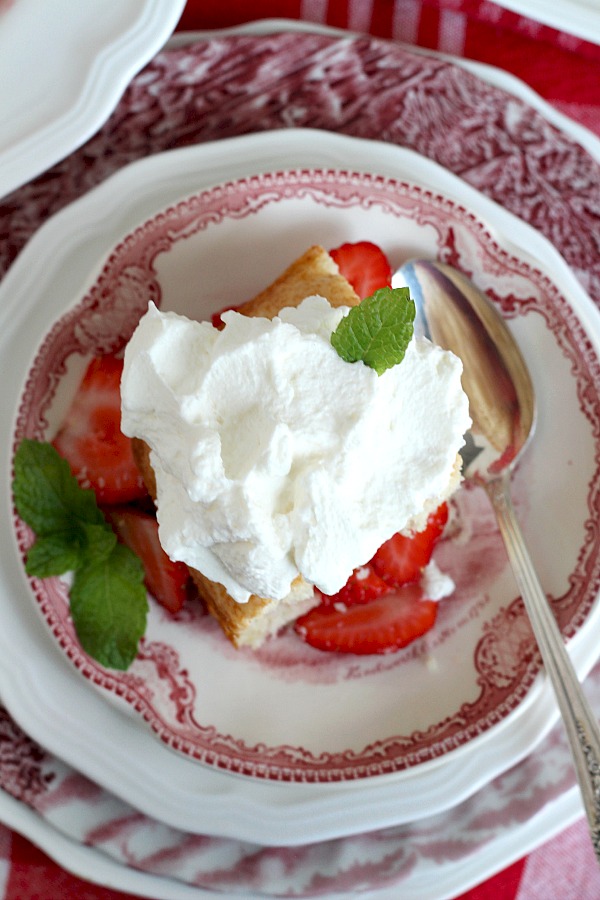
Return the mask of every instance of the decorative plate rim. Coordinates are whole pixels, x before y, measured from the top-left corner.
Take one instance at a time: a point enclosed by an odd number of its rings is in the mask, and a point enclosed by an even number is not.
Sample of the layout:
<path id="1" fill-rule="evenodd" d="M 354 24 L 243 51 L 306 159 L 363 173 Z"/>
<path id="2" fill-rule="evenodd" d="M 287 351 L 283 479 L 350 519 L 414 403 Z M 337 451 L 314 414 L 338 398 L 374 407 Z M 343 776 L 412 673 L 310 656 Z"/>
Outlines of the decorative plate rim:
<path id="1" fill-rule="evenodd" d="M 362 205 L 367 202 L 382 203 L 404 200 L 432 204 L 439 215 L 444 209 L 461 218 L 494 259 L 494 264 L 517 270 L 545 286 L 546 294 L 573 316 L 572 309 L 545 272 L 501 246 L 487 224 L 456 199 L 412 182 L 369 172 L 315 167 L 287 169 L 231 180 L 200 191 L 170 204 L 124 236 L 110 252 L 93 284 L 76 306 L 57 320 L 38 351 L 22 396 L 14 443 L 31 427 L 24 413 L 33 385 L 32 375 L 45 348 L 59 337 L 63 361 L 70 352 L 84 352 L 89 335 L 75 328 L 65 343 L 65 329 L 83 313 L 101 310 L 113 271 L 125 271 L 128 258 L 136 261 L 136 269 L 145 269 L 151 297 L 160 303 L 160 286 L 155 277 L 154 260 L 166 247 L 228 217 L 253 215 L 264 205 L 289 199 L 291 187 L 325 205 L 333 187 L 339 191 L 332 204 Z M 262 743 L 250 746 L 240 739 L 219 734 L 212 726 L 200 726 L 201 738 L 178 735 L 171 730 L 129 676 L 113 676 L 85 656 L 48 599 L 46 588 L 34 579 L 34 597 L 52 633 L 71 662 L 91 683 L 122 698 L 146 721 L 162 741 L 175 750 L 207 764 L 252 777 L 288 781 L 315 782 L 368 778 L 412 769 L 464 748 L 520 707 L 539 671 L 538 652 L 531 654 L 526 671 L 517 691 L 500 703 L 482 724 L 480 719 L 438 739 L 434 725 L 413 751 L 406 752 L 407 737 L 398 734 L 364 747 L 360 752 L 324 753 L 317 756 L 303 748 L 283 745 L 271 748 Z M 570 618 L 563 602 L 562 624 L 570 636 L 581 627 L 594 604 L 600 582 L 600 569 L 593 579 L 587 579 L 582 600 Z M 28 531 L 15 526 L 21 553 L 28 543 Z M 450 262 L 458 262 L 451 236 L 445 249 Z M 520 602 L 514 601 L 508 613 L 515 618 L 523 615 Z M 515 315 L 513 297 L 503 302 L 505 314 Z M 227 205 L 232 196 L 239 200 L 240 191 L 245 201 L 232 209 Z M 42 415 L 35 436 L 41 436 L 46 423 Z M 467 715 L 463 704 L 456 716 L 462 722 Z M 43 409 L 47 408 L 57 384 L 53 384 Z M 370 200 L 360 197 L 360 189 L 368 188 Z M 169 676 L 181 686 L 181 677 L 171 672 Z M 141 245 L 143 266 L 136 254 Z M 593 354 L 597 378 L 599 365 Z M 446 720 L 442 724 L 446 729 L 453 724 Z M 157 652 L 144 645 L 143 652 Z M 598 453 L 595 482 L 598 478 Z"/>

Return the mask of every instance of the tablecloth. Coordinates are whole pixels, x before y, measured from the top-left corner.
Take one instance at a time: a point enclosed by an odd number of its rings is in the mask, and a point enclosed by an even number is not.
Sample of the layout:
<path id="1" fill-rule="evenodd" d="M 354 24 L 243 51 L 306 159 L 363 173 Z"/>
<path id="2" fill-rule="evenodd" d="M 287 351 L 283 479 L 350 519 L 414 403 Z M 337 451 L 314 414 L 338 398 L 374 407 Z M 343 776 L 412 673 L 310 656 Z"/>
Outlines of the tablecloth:
<path id="1" fill-rule="evenodd" d="M 497 66 L 519 77 L 558 110 L 600 135 L 600 47 L 566 32 L 556 30 L 487 0 L 329 0 L 230 0 L 226 3 L 206 4 L 199 0 L 188 1 L 177 30 L 217 29 L 263 18 L 292 18 L 390 38 Z M 554 900 L 590 900 L 600 897 L 600 875 L 588 837 L 586 823 L 582 819 L 529 855 L 462 895 L 462 900 Z M 0 825 L 0 896 L 5 900 L 50 900 L 75 897 L 79 900 L 124 900 L 130 895 L 81 880 L 55 864 L 27 839 Z"/>

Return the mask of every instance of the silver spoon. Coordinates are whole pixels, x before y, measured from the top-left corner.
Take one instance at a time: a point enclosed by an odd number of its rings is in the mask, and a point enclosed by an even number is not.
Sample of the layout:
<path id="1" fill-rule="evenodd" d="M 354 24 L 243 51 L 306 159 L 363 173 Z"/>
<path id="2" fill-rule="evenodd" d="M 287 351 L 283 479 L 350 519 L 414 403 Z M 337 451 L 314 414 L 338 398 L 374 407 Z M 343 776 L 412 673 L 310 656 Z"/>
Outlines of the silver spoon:
<path id="1" fill-rule="evenodd" d="M 473 425 L 467 437 L 463 455 L 463 475 L 484 487 L 493 506 L 511 565 L 547 672 L 551 680 L 566 730 L 596 855 L 600 862 L 600 727 L 585 697 L 564 645 L 562 637 L 529 555 L 510 497 L 510 475 L 534 431 L 536 416 L 535 394 L 526 365 L 515 341 L 502 318 L 485 295 L 468 279 L 450 266 L 434 261 L 414 260 L 404 264 L 393 277 L 393 286 L 408 286 L 417 308 L 415 331 L 428 337 L 435 343 L 454 352 L 463 362 L 463 387 L 469 399 Z"/>

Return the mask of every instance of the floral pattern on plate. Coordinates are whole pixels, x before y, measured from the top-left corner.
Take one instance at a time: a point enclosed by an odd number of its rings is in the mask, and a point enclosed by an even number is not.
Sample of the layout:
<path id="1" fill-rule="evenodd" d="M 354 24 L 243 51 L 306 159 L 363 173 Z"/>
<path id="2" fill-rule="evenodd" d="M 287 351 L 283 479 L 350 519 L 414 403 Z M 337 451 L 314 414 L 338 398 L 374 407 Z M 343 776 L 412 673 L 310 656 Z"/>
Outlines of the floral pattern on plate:
<path id="1" fill-rule="evenodd" d="M 45 436 L 48 420 L 60 418 L 51 405 L 73 359 L 121 349 L 150 300 L 201 319 L 258 289 L 304 249 L 305 234 L 326 246 L 365 235 L 382 246 L 395 266 L 408 253 L 442 258 L 462 268 L 486 289 L 519 334 L 541 393 L 539 436 L 522 470 L 520 504 L 545 552 L 545 581 L 562 628 L 571 636 L 585 623 L 600 583 L 600 528 L 591 514 L 600 481 L 596 436 L 600 426 L 600 370 L 596 352 L 575 311 L 549 277 L 463 204 L 430 189 L 373 174 L 307 169 L 252 177 L 219 185 L 168 207 L 124 237 L 112 251 L 87 295 L 59 320 L 47 335 L 31 369 L 18 417 L 17 436 Z M 54 635 L 71 660 L 94 684 L 125 699 L 169 746 L 202 762 L 247 775 L 284 781 L 337 781 L 395 773 L 437 760 L 479 738 L 520 708 L 539 670 L 539 658 L 523 606 L 507 570 L 504 552 L 481 491 L 465 488 L 454 497 L 451 529 L 437 556 L 457 586 L 454 596 L 441 604 L 437 626 L 426 638 L 391 656 L 362 658 L 322 654 L 303 645 L 290 630 L 260 651 L 233 652 L 214 627 L 193 605 L 177 622 L 154 609 L 141 653 L 126 675 L 104 670 L 81 652 L 69 615 L 66 588 L 60 580 L 33 581 L 35 596 Z M 570 539 L 563 538 L 561 564 L 550 564 L 545 517 L 549 503 L 563 508 L 571 498 Z M 542 388 L 545 368 L 562 372 L 576 405 Z M 557 486 L 549 497 L 547 479 L 576 460 L 581 486 Z M 401 670 L 403 692 L 411 701 L 390 707 L 388 697 L 396 688 L 396 670 Z M 246 708 L 252 697 L 260 698 L 261 717 L 247 717 Z M 16 524 L 23 550 L 29 533 Z M 571 436 L 569 444 L 561 440 L 557 425 Z M 544 346 L 543 364 L 533 350 Z M 228 258 L 237 262 L 226 274 Z"/>
<path id="2" fill-rule="evenodd" d="M 394 144 L 419 150 L 537 227 L 559 248 L 595 301 L 600 303 L 600 260 L 591 242 L 600 200 L 599 166 L 568 128 L 557 129 L 522 90 L 501 72 L 476 67 L 469 73 L 459 63 L 372 38 L 354 39 L 293 33 L 277 35 L 236 35 L 160 53 L 130 85 L 111 119 L 84 147 L 0 203 L 0 276 L 4 273 L 44 220 L 88 191 L 128 163 L 152 153 L 265 129 L 310 126 L 365 138 L 383 138 Z M 417 843 L 414 825 L 393 829 L 397 854 L 418 856 L 417 865 L 399 863 L 404 897 L 432 898 L 465 889 L 471 872 L 479 879 L 564 826 L 561 801 L 573 793 L 572 765 L 559 728 L 532 755 L 456 809 L 472 810 L 472 830 L 465 831 L 453 813 L 425 821 L 417 829 L 422 839 Z M 29 803 L 19 784 L 46 784 L 21 772 L 21 752 L 29 753 L 29 738 L 16 755 L 13 743 L 14 724 L 7 720 L 8 738 L 2 762 L 2 787 Z M 54 821 L 80 841 L 88 829 L 128 814 L 121 807 L 80 824 L 64 793 Z M 315 850 L 315 865 L 308 880 L 328 893 L 336 875 L 327 868 L 327 849 L 320 858 Z M 372 118 L 371 105 L 360 96 L 374 96 L 384 90 L 388 109 Z M 140 864 L 129 846 L 120 845 L 119 857 L 126 866 Z M 297 849 L 285 860 L 295 891 L 292 860 L 302 865 L 307 857 Z M 368 869 L 368 852 L 359 884 L 372 885 L 378 873 Z M 87 791 L 97 798 L 97 786 L 85 784 L 75 790 L 75 807 Z M 354 858 L 356 840 L 338 842 L 342 862 L 344 846 Z M 214 809 L 227 798 L 205 802 L 196 802 L 197 809 Z M 162 855 L 152 860 L 167 869 L 169 841 Z M 63 769 L 50 785 L 77 774 Z M 158 822 L 142 818 L 151 830 L 163 828 Z M 457 838 L 450 852 L 445 840 L 451 832 Z M 444 141 L 434 127 L 437 121 L 444 122 Z M 451 878 L 452 860 L 456 861 L 461 874 Z M 588 683 L 594 689 L 599 680 L 597 668 Z M 121 778 L 115 779 L 112 790 L 124 789 Z M 474 139 L 463 140 L 466 122 Z M 570 803 L 570 815 L 578 815 L 577 803 Z M 141 790 L 129 791 L 137 805 Z M 32 708 L 28 728 L 38 721 Z M 105 770 L 99 766 L 93 777 L 99 779 Z M 85 764 L 89 754 L 83 754 L 77 764 Z M 487 811 L 480 821 L 481 802 Z M 85 810 L 98 809 L 93 800 Z"/>
<path id="3" fill-rule="evenodd" d="M 452 61 L 371 37 L 354 38 L 292 32 L 268 35 L 233 35 L 159 53 L 129 86 L 111 119 L 83 148 L 2 202 L 3 221 L 0 272 L 4 271 L 41 220 L 79 196 L 125 164 L 150 153 L 258 131 L 290 127 L 313 127 L 357 137 L 373 138 L 415 150 L 443 166 L 541 231 L 561 252 L 592 296 L 600 298 L 600 262 L 594 240 L 600 195 L 596 163 L 584 148 L 522 99 L 486 81 Z"/>

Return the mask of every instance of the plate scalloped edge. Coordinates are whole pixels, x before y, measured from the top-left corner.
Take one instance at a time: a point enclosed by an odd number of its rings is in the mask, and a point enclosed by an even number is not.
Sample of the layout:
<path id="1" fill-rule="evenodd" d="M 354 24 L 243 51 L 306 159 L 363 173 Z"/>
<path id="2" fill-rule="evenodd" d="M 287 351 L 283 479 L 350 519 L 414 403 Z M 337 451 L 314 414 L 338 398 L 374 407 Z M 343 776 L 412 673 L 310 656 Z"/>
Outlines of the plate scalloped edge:
<path id="1" fill-rule="evenodd" d="M 177 240 L 176 234 L 184 235 L 186 242 L 209 221 L 213 224 L 227 218 L 229 205 L 233 196 L 234 217 L 237 222 L 251 211 L 256 215 L 256 206 L 272 205 L 280 191 L 279 206 L 298 191 L 299 195 L 324 196 L 326 204 L 345 209 L 365 194 L 358 206 L 365 207 L 367 194 L 370 205 L 381 205 L 389 215 L 394 207 L 402 208 L 401 198 L 411 207 L 417 203 L 419 211 L 416 217 L 421 226 L 427 218 L 425 206 L 432 205 L 431 220 L 440 229 L 449 210 L 452 220 L 453 241 L 460 230 L 460 220 L 471 223 L 474 216 L 461 205 L 417 188 L 412 188 L 395 180 L 387 182 L 378 176 L 342 174 L 340 179 L 332 172 L 303 169 L 282 174 L 248 178 L 206 191 L 189 199 L 170 204 L 168 209 L 140 226 L 111 252 L 110 260 L 83 305 L 93 310 L 91 319 L 96 320 L 98 297 L 115 297 L 116 309 L 122 310 L 119 288 L 121 282 L 120 257 L 124 257 L 127 266 L 131 265 L 130 256 L 139 241 L 144 264 L 136 268 L 136 280 L 141 279 L 146 266 L 148 284 L 154 284 L 155 257 L 149 252 L 148 241 L 157 251 L 165 252 L 168 242 Z M 240 745 L 236 751 L 223 735 L 216 735 L 205 749 L 199 734 L 196 741 L 190 733 L 173 731 L 154 705 L 144 702 L 143 693 L 135 689 L 136 676 L 118 677 L 91 664 L 82 656 L 69 627 L 63 628 L 59 611 L 65 604 L 59 601 L 57 608 L 41 584 L 34 592 L 53 632 L 77 667 L 94 683 L 118 694 L 139 710 L 157 733 L 171 746 L 198 759 L 259 777 L 271 777 L 305 781 L 356 778 L 358 771 L 381 775 L 407 766 L 392 761 L 379 740 L 372 745 L 373 758 L 343 751 L 344 776 L 336 774 L 342 763 L 328 748 L 326 769 L 320 776 L 314 766 L 325 765 L 298 747 L 293 748 L 291 757 L 281 746 L 275 752 L 260 741 L 260 762 L 254 761 L 249 747 Z M 54 326 L 52 345 L 59 344 L 62 353 L 72 353 L 74 333 L 90 338 L 92 332 L 78 319 L 59 335 Z M 421 744 L 409 755 L 420 764 L 437 758 L 438 752 Z M 476 234 L 490 252 L 495 243 L 484 225 L 477 225 Z M 101 334 L 105 338 L 110 309 L 104 301 Z M 454 751 L 459 749 L 460 741 L 444 737 L 444 744 Z M 128 283 L 127 291 L 128 303 L 136 308 L 133 287 Z M 475 746 L 483 739 L 481 721 L 477 720 Z M 389 742 L 399 747 L 407 740 L 395 735 Z M 140 289 L 142 302 L 146 302 L 148 288 L 145 281 Z M 223 746 L 221 756 L 217 756 L 212 747 L 215 740 Z M 41 387 L 36 383 L 29 392 L 38 397 Z M 501 258 L 508 263 L 510 256 L 503 249 Z M 279 756 L 282 760 L 276 773 L 274 767 Z M 55 364 L 53 350 L 49 350 L 51 363 Z M 500 714 L 495 708 L 493 717 L 496 722 Z M 230 753 L 239 754 L 230 756 L 225 748 L 230 744 Z M 180 710 L 177 719 L 185 718 Z M 296 776 L 294 766 L 301 768 Z M 22 408 L 20 418 L 26 415 Z"/>
<path id="2" fill-rule="evenodd" d="M 143 0 L 143 4 L 137 8 L 135 18 L 126 31 L 106 43 L 96 55 L 90 52 L 86 58 L 86 70 L 83 76 L 77 71 L 79 87 L 75 103 L 67 108 L 57 102 L 49 120 L 47 108 L 38 125 L 28 123 L 27 130 L 13 138 L 12 143 L 0 147 L 0 197 L 9 194 L 81 146 L 104 122 L 113 110 L 130 80 L 164 45 L 172 33 L 184 9 L 186 0 Z M 0 20 L 9 16 L 11 12 L 10 8 L 0 12 Z M 66 29 L 63 15 L 61 28 Z M 65 34 L 70 37 L 67 27 Z M 22 0 L 23 5 L 30 0 Z"/>
<path id="3" fill-rule="evenodd" d="M 160 165 L 161 161 L 159 159 L 157 163 L 156 158 L 152 160 L 148 160 L 144 161 L 144 165 L 140 164 L 135 164 L 136 170 L 140 176 L 145 177 L 145 167 L 148 166 Z M 329 138 L 332 142 L 337 144 L 339 146 L 343 145 L 345 150 L 348 146 L 348 141 L 352 144 L 355 143 L 355 139 L 352 140 L 338 136 L 329 136 Z M 194 154 L 193 151 L 173 151 L 181 154 L 180 159 L 190 160 L 190 155 L 192 158 Z M 94 194 L 95 200 L 92 196 L 88 197 L 87 202 L 96 202 L 102 200 L 102 196 L 104 192 L 102 191 L 99 196 L 95 191 Z M 237 145 L 240 150 L 247 147 L 248 145 L 244 140 L 234 139 L 234 142 L 237 142 Z M 209 152 L 218 153 L 218 147 L 209 148 L 206 144 L 202 153 L 211 153 Z M 190 823 L 190 831 L 195 827 L 199 827 L 201 831 L 202 830 L 206 830 L 204 823 L 198 826 L 198 823 Z M 61 217 L 61 222 L 64 223 L 69 221 L 70 215 L 72 215 L 72 210 L 70 214 L 64 214 Z M 92 776 L 101 781 L 105 774 L 104 772 L 96 772 L 96 776 L 92 775 Z M 152 802 L 156 803 L 156 797 L 154 801 L 145 798 L 144 803 L 148 809 L 148 802 L 152 808 Z M 115 180 L 114 188 L 121 184 L 122 180 L 116 175 Z M 221 822 L 220 825 L 212 825 L 211 830 L 218 830 L 223 827 L 223 822 Z M 256 143 L 260 143 L 264 139 L 259 136 L 255 136 L 252 140 Z M 397 148 L 387 148 L 393 158 L 397 149 Z M 293 834 L 289 836 L 292 841 L 295 839 L 302 839 L 300 834 L 295 836 L 295 838 Z M 276 826 L 277 819 L 277 815 L 275 815 L 270 827 Z M 288 142 L 294 138 L 294 135 L 288 134 L 286 138 Z M 240 159 L 239 164 L 244 166 L 244 170 L 246 170 L 246 161 L 242 162 Z M 395 821 L 399 821 L 398 820 L 397 814 L 394 818 Z M 475 781 L 472 786 L 475 790 Z M 229 823 L 228 827 L 231 828 L 231 823 Z M 325 140 L 327 136 L 324 136 L 324 140 Z M 131 790 L 131 786 L 127 790 Z M 370 144 L 372 142 L 366 142 Z M 372 827 L 376 827 L 374 824 Z M 390 815 L 392 814 L 390 810 Z M 393 174 L 393 172 L 389 174 Z M 109 186 L 109 190 L 111 189 Z M 182 194 L 184 193 L 182 190 Z M 245 150 L 244 155 L 245 157 Z M 345 152 L 344 157 L 345 159 Z"/>

